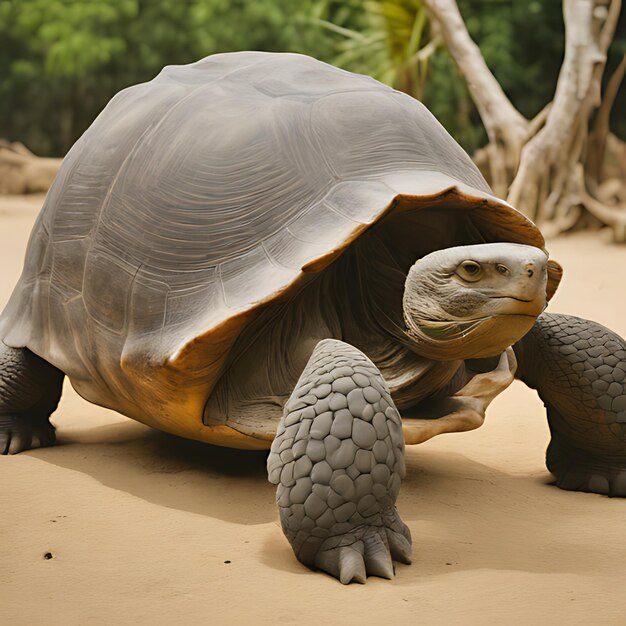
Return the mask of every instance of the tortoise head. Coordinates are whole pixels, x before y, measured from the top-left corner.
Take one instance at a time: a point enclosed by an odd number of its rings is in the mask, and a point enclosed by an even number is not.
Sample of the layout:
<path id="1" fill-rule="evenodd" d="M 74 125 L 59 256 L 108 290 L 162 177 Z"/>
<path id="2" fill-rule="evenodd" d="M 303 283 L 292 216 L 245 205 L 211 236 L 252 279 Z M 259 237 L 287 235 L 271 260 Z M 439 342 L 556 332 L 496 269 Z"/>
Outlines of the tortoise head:
<path id="1" fill-rule="evenodd" d="M 488 357 L 499 354 L 523 337 L 530 329 L 547 304 L 546 292 L 548 269 L 548 257 L 544 251 L 536 247 L 510 243 L 493 243 L 455 247 L 436 251 L 418 260 L 411 268 L 407 276 L 403 299 L 403 311 L 410 341 L 415 352 L 432 359 L 447 360 Z"/>

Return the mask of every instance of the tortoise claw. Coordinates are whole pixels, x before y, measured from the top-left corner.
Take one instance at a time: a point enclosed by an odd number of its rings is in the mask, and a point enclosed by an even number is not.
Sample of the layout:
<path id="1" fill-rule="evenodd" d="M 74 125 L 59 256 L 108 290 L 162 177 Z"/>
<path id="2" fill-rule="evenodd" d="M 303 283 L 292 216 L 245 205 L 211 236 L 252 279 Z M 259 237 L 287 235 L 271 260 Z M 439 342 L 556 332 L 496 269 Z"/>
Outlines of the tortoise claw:
<path id="1" fill-rule="evenodd" d="M 392 528 L 386 527 L 387 538 L 392 559 L 399 562 L 409 565 L 413 562 L 411 556 L 412 550 L 410 540 L 411 539 L 406 537 Z"/>
<path id="2" fill-rule="evenodd" d="M 362 550 L 362 541 L 350 546 L 345 546 L 334 548 L 320 552 L 316 558 L 315 564 L 319 569 L 324 571 L 339 579 L 342 584 L 349 584 L 354 581 L 363 585 L 366 581 L 366 570 Z"/>
<path id="3" fill-rule="evenodd" d="M 11 454 L 15 454 L 30 449 L 54 445 L 56 439 L 54 426 L 46 419 L 33 420 L 22 416 L 4 415 L 0 415 L 0 454 L 4 455 Z"/>
<path id="4" fill-rule="evenodd" d="M 349 545 L 342 545 L 332 548 L 320 550 L 316 556 L 314 566 L 338 578 L 343 585 L 353 582 L 364 584 L 367 576 L 375 576 L 386 579 L 392 579 L 395 573 L 390 548 L 385 530 L 379 527 L 365 528 L 360 540 L 356 540 L 356 534 Z M 342 544 L 351 539 L 347 535 L 342 538 Z M 407 541 L 408 548 L 410 554 L 410 545 Z"/>
<path id="5" fill-rule="evenodd" d="M 615 497 L 626 497 L 626 460 L 611 459 L 606 457 L 600 458 L 573 447 L 564 441 L 557 433 L 553 431 L 551 441 L 547 451 L 546 458 L 548 468 L 555 477 L 555 485 L 564 490 L 588 492 Z"/>

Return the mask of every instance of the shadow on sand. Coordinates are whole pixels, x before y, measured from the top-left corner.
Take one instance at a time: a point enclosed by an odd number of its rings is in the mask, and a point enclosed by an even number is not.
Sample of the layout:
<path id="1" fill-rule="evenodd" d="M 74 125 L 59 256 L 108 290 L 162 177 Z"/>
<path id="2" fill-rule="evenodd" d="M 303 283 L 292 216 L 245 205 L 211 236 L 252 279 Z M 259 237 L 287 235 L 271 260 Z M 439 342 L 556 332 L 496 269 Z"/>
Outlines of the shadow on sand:
<path id="1" fill-rule="evenodd" d="M 582 498 L 601 498 L 593 495 L 567 493 L 550 486 L 547 472 L 535 477 L 515 476 L 478 463 L 457 453 L 446 454 L 422 446 L 407 450 L 407 472 L 398 503 L 402 517 L 412 529 L 414 540 L 414 565 L 411 571 L 416 575 L 450 574 L 453 570 L 486 568 L 546 572 L 546 555 L 554 554 L 553 571 L 568 571 L 568 562 L 558 555 L 576 553 L 576 568 L 595 569 L 603 557 L 591 545 L 579 544 L 571 526 L 576 524 Z M 155 431 L 133 422 L 125 422 L 86 431 L 75 431 L 61 440 L 59 446 L 26 453 L 43 461 L 89 475 L 108 487 L 123 491 L 155 504 L 243 525 L 255 525 L 276 522 L 275 487 L 267 482 L 265 467 L 266 452 L 253 452 L 225 449 L 183 439 Z M 278 532 L 262 548 L 261 558 L 269 567 L 308 574 L 296 563 L 287 544 Z M 541 517 L 533 514 L 540 507 Z"/>
<path id="2" fill-rule="evenodd" d="M 25 453 L 52 464 L 87 474 L 108 487 L 123 491 L 158 505 L 213 517 L 238 524 L 257 524 L 271 521 L 275 518 L 274 487 L 268 482 L 265 467 L 267 452 L 228 449 L 185 439 L 154 430 L 135 422 L 129 421 L 68 433 L 61 430 L 57 446 L 34 450 Z M 231 506 L 232 500 L 245 498 L 249 505 L 244 512 L 240 506 Z"/>

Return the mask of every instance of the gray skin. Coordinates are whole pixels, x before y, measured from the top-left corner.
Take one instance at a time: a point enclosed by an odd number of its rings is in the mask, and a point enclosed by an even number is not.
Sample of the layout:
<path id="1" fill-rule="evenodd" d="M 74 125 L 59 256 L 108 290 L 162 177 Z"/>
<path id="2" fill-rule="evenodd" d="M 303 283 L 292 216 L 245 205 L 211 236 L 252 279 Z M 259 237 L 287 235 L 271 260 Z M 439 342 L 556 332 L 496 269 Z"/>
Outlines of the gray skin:
<path id="1" fill-rule="evenodd" d="M 404 305 L 405 319 L 410 328 L 417 319 L 447 322 L 457 320 L 462 321 L 501 314 L 524 313 L 535 317 L 537 309 L 541 310 L 545 307 L 546 269 L 547 256 L 542 250 L 519 244 L 497 243 L 471 246 L 460 246 L 441 250 L 427 255 L 414 264 L 408 274 L 404 294 Z"/>
<path id="2" fill-rule="evenodd" d="M 539 249 L 519 244 L 498 243 L 455 247 L 434 252 L 415 263 L 408 273 L 403 298 L 404 319 L 410 336 L 417 343 L 414 347 L 416 352 L 435 358 L 450 358 L 463 359 L 496 356 L 523 336 L 546 306 L 547 255 Z M 440 353 L 442 341 L 453 342 L 450 353 Z M 430 346 L 423 343 L 429 338 L 434 340 Z"/>
<path id="3" fill-rule="evenodd" d="M 512 374 L 489 362 L 507 363 L 512 344 L 519 362 L 518 376 L 537 391 L 547 406 L 552 438 L 547 461 L 560 487 L 626 497 L 626 346 L 623 340 L 595 323 L 567 316 L 540 314 L 545 304 L 544 240 L 534 224 L 495 197 L 475 165 L 421 103 L 368 77 L 352 74 L 300 55 L 245 52 L 212 56 L 190 65 L 167 67 L 153 80 L 118 93 L 68 153 L 33 229 L 22 275 L 0 319 L 0 454 L 14 453 L 55 442 L 49 417 L 57 406 L 65 374 L 83 398 L 170 433 L 231 447 L 267 449 L 282 421 L 270 460 L 270 478 L 280 481 L 281 518 L 300 560 L 347 580 L 363 580 L 367 573 L 391 576 L 391 558 L 409 560 L 409 535 L 394 509 L 402 466 L 397 414 L 387 390 L 402 413 L 406 444 L 425 440 L 424 431 L 455 432 L 479 426 L 493 394 L 480 388 L 493 372 L 509 381 Z M 346 407 L 330 412 L 330 394 Z M 473 275 L 467 260 L 480 265 L 480 275 Z M 467 409 L 469 422 L 454 420 Z M 324 366 L 306 367 L 310 357 Z"/>

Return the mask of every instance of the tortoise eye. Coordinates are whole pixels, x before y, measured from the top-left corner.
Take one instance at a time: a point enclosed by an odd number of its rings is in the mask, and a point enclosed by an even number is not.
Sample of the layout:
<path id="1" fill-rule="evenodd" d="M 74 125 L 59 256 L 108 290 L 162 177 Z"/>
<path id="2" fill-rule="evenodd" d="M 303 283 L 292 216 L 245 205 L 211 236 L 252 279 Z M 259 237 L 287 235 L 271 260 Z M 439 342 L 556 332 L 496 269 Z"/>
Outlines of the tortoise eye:
<path id="1" fill-rule="evenodd" d="M 511 273 L 509 270 L 505 265 L 501 264 L 497 264 L 496 267 L 497 272 L 503 275 L 507 275 Z"/>
<path id="2" fill-rule="evenodd" d="M 465 280 L 470 282 L 478 280 L 482 274 L 482 268 L 480 264 L 476 261 L 466 260 L 461 263 L 458 268 L 457 272 L 459 276 Z"/>

